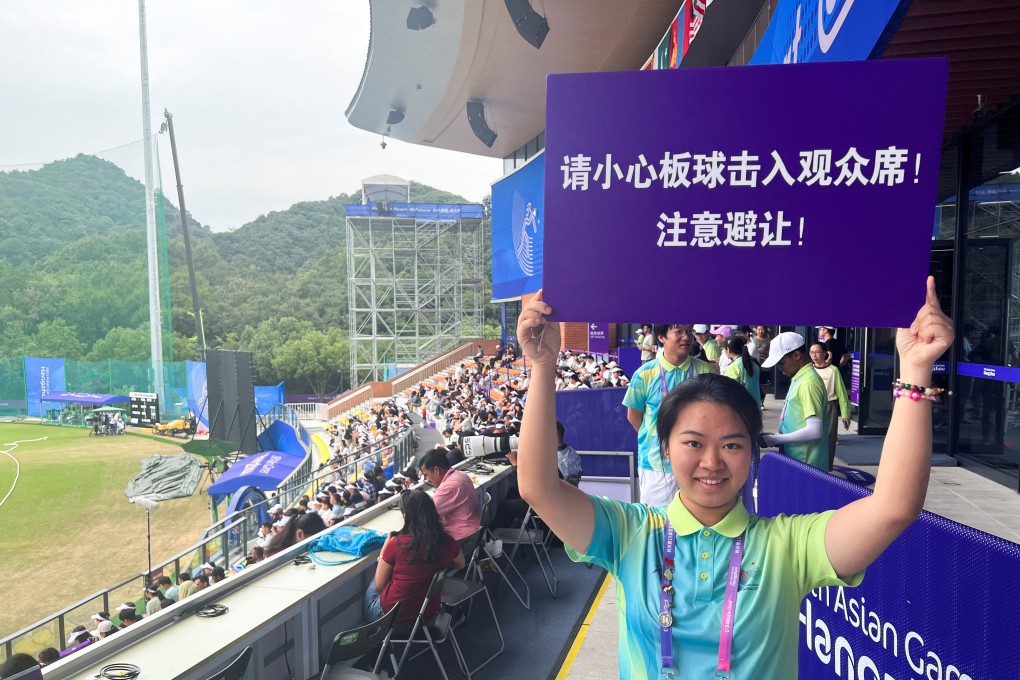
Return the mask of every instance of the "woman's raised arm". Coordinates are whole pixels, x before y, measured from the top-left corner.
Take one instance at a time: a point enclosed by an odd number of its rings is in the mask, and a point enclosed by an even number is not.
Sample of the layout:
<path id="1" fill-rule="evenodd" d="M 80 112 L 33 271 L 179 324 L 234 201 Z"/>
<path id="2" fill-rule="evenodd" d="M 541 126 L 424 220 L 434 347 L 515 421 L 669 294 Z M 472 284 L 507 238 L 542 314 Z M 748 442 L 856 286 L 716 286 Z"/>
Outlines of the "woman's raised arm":
<path id="1" fill-rule="evenodd" d="M 564 543 L 578 552 L 584 552 L 588 547 L 594 530 L 594 511 L 590 499 L 581 490 L 558 478 L 555 397 L 556 360 L 560 347 L 559 325 L 545 318 L 553 310 L 543 300 L 540 291 L 523 309 L 517 323 L 517 337 L 527 358 L 532 364 L 532 374 L 527 396 L 519 441 L 518 474 L 520 494 Z"/>
<path id="2" fill-rule="evenodd" d="M 919 515 L 923 507 L 929 479 L 932 445 L 932 403 L 928 400 L 902 396 L 894 400 L 893 414 L 883 448 L 873 494 L 843 507 L 834 514 L 827 526 L 825 540 L 827 554 L 837 574 L 845 578 L 861 571 L 873 562 Z M 900 359 L 900 381 L 924 388 L 930 387 L 933 363 L 948 349 L 954 337 L 953 322 L 941 311 L 935 291 L 934 278 L 928 277 L 925 302 L 910 328 L 897 330 L 897 348 Z"/>

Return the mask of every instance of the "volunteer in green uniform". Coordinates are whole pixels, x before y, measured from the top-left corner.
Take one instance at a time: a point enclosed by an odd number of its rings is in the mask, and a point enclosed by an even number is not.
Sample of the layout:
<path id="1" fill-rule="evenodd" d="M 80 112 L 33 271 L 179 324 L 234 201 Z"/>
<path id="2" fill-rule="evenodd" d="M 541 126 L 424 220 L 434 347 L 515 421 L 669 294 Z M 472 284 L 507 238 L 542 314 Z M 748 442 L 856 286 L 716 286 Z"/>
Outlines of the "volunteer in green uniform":
<path id="1" fill-rule="evenodd" d="M 779 333 L 771 343 L 768 357 L 762 365 L 763 370 L 778 366 L 783 374 L 791 378 L 791 382 L 780 418 L 778 434 L 767 434 L 762 437 L 768 446 L 780 446 L 783 453 L 826 472 L 830 469 L 826 437 L 827 395 L 824 384 L 814 369 L 803 336 L 793 332 Z"/>

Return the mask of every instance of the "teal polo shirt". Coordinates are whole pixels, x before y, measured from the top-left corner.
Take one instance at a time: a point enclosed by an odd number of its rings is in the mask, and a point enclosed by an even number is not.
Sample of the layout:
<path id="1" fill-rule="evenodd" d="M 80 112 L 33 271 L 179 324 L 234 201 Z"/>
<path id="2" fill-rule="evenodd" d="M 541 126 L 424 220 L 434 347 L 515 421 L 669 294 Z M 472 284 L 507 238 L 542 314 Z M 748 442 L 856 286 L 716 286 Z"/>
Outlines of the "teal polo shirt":
<path id="1" fill-rule="evenodd" d="M 616 578 L 619 627 L 619 670 L 621 679 L 659 678 L 661 661 L 660 630 L 658 625 L 660 574 L 663 559 L 665 526 L 667 516 L 677 533 L 674 581 L 673 631 L 676 678 L 713 678 L 717 666 L 722 612 L 732 539 L 747 531 L 736 608 L 732 654 L 733 678 L 797 678 L 801 601 L 812 588 L 836 585 L 857 586 L 863 578 L 863 571 L 845 582 L 835 574 L 824 547 L 825 528 L 832 513 L 764 518 L 750 516 L 740 502 L 715 527 L 704 527 L 676 497 L 668 506 L 652 508 L 589 495 L 593 505 L 595 523 L 591 542 L 583 554 L 567 548 L 567 555 L 576 562 L 592 562 L 606 568 Z"/>
<path id="2" fill-rule="evenodd" d="M 829 471 L 828 442 L 826 434 L 828 427 L 827 393 L 823 381 L 810 363 L 801 368 L 792 379 L 781 415 L 778 430 L 780 435 L 798 431 L 806 427 L 808 417 L 818 417 L 822 419 L 822 434 L 816 441 L 782 445 L 783 453 L 824 471 Z"/>
<path id="3" fill-rule="evenodd" d="M 638 432 L 638 468 L 662 472 L 668 469 L 662 459 L 656 427 L 657 414 L 663 398 L 662 387 L 662 376 L 665 375 L 667 393 L 682 382 L 696 375 L 714 372 L 713 365 L 695 358 L 689 357 L 679 366 L 675 366 L 662 357 L 644 363 L 635 373 L 631 380 L 623 401 L 624 406 L 643 412 L 642 424 Z"/>

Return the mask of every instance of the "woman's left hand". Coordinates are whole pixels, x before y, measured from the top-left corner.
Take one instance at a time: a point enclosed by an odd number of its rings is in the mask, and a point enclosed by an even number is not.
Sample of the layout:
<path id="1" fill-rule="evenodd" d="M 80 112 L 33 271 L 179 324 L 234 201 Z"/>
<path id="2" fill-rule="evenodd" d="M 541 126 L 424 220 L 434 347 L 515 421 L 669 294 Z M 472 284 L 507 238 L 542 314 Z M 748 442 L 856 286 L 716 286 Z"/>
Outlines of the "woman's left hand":
<path id="1" fill-rule="evenodd" d="M 929 276 L 927 280 L 927 291 L 925 304 L 920 308 L 914 321 L 909 328 L 900 328 L 897 333 L 897 346 L 901 363 L 930 371 L 932 365 L 950 346 L 955 336 L 953 321 L 942 312 L 936 295 L 934 278 Z"/>

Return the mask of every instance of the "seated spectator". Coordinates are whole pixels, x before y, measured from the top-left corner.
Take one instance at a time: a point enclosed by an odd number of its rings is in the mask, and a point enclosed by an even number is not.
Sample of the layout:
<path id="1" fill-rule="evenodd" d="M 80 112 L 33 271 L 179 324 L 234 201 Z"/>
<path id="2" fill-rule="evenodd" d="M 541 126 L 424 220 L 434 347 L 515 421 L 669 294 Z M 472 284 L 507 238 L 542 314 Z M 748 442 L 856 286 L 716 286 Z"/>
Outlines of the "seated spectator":
<path id="1" fill-rule="evenodd" d="M 418 463 L 423 476 L 435 487 L 432 498 L 445 530 L 454 540 L 461 541 L 479 529 L 481 518 L 481 510 L 479 500 L 470 477 L 466 473 L 451 468 L 445 448 L 436 447 L 425 454 Z"/>
<path id="2" fill-rule="evenodd" d="M 148 617 L 162 610 L 161 597 L 161 593 L 157 586 L 151 586 L 145 589 L 144 594 L 146 601 L 145 617 Z"/>
<path id="3" fill-rule="evenodd" d="M 259 563 L 265 559 L 265 551 L 263 547 L 259 546 L 254 546 L 252 550 L 247 559 L 247 564 L 250 565 Z"/>
<path id="4" fill-rule="evenodd" d="M 256 541 L 256 545 L 264 548 L 268 544 L 273 532 L 273 521 L 266 521 L 261 523 Z"/>
<path id="5" fill-rule="evenodd" d="M 267 558 L 304 540 L 309 537 L 322 531 L 326 528 L 320 516 L 316 513 L 306 513 L 291 520 L 284 529 L 271 540 L 266 550 Z"/>
<path id="6" fill-rule="evenodd" d="M 374 505 L 378 498 L 378 490 L 374 482 L 374 474 L 367 468 L 362 477 L 358 481 L 357 486 L 366 500 L 367 506 Z"/>
<path id="7" fill-rule="evenodd" d="M 0 678 L 9 678 L 23 671 L 29 670 L 34 668 L 38 665 L 36 661 L 31 655 L 20 653 L 16 653 L 9 657 L 0 668 Z"/>
<path id="8" fill-rule="evenodd" d="M 101 611 L 90 616 L 90 618 L 98 624 L 102 621 L 111 619 L 109 612 Z"/>
<path id="9" fill-rule="evenodd" d="M 189 572 L 185 571 L 180 574 L 179 579 L 180 583 L 178 593 L 178 601 L 182 600 L 198 591 L 198 588 L 194 581 L 193 581 Z"/>
<path id="10" fill-rule="evenodd" d="M 40 651 L 38 655 L 38 659 L 39 665 L 44 667 L 59 660 L 59 651 L 53 647 L 47 647 Z"/>
<path id="11" fill-rule="evenodd" d="M 66 642 L 68 647 L 60 656 L 65 656 L 93 643 L 95 640 L 88 632 L 83 625 L 78 625 L 73 629 Z"/>
<path id="12" fill-rule="evenodd" d="M 102 621 L 98 623 L 96 630 L 93 633 L 93 637 L 97 639 L 103 639 L 111 635 L 116 632 L 116 628 L 111 621 Z"/>
<path id="13" fill-rule="evenodd" d="M 135 608 L 136 606 L 134 602 L 124 602 L 116 608 L 117 614 L 121 622 L 120 628 L 125 628 L 139 620 Z"/>
<path id="14" fill-rule="evenodd" d="M 173 602 L 179 601 L 179 586 L 175 585 L 170 578 L 166 576 L 162 576 L 158 581 L 158 584 L 163 593 L 163 597 Z"/>
<path id="15" fill-rule="evenodd" d="M 363 604 L 366 622 L 377 620 L 397 602 L 404 603 L 397 615 L 396 624 L 410 624 L 414 622 L 432 579 L 438 570 L 452 566 L 459 569 L 464 567 L 465 559 L 458 543 L 444 530 L 432 498 L 422 490 L 413 490 L 402 495 L 400 506 L 405 525 L 397 532 L 392 532 L 382 547 L 374 578 L 366 591 Z M 438 593 L 425 611 L 427 619 L 434 617 L 441 605 Z"/>
<path id="16" fill-rule="evenodd" d="M 209 577 L 210 584 L 213 584 L 223 580 L 227 577 L 223 567 L 215 567 Z"/>
<path id="17" fill-rule="evenodd" d="M 195 592 L 203 590 L 209 587 L 210 583 L 210 577 L 204 573 L 196 575 L 193 580 L 196 585 L 197 591 Z"/>

